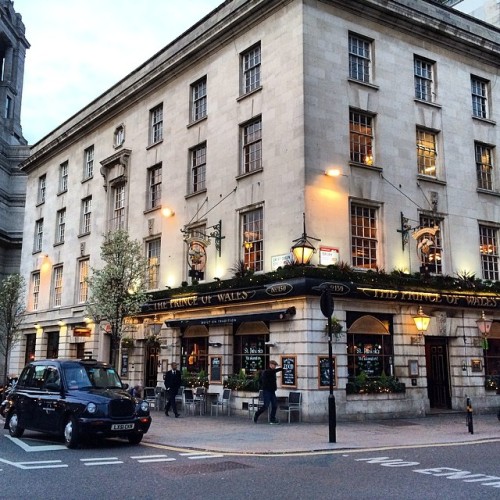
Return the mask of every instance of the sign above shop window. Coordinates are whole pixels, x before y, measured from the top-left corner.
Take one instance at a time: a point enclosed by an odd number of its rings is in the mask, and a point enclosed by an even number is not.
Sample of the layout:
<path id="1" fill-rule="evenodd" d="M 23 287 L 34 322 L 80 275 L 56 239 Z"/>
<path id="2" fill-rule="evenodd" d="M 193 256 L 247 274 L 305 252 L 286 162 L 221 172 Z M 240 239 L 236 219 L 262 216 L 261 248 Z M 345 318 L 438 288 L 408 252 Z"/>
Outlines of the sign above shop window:
<path id="1" fill-rule="evenodd" d="M 323 266 L 333 265 L 338 264 L 339 260 L 339 249 L 337 248 L 324 246 L 320 246 L 319 251 L 319 264 Z"/>

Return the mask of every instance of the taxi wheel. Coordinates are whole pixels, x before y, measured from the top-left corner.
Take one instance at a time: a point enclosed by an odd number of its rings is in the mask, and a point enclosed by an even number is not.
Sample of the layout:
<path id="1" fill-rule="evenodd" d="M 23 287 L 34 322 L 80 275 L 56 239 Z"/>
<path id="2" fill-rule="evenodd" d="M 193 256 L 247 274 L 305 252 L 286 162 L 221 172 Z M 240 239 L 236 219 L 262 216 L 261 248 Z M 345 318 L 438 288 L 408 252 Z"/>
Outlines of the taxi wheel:
<path id="1" fill-rule="evenodd" d="M 65 443 L 68 448 L 73 449 L 78 446 L 79 438 L 78 422 L 76 420 L 74 416 L 70 416 L 67 421 L 64 428 L 64 437 Z"/>
<path id="2" fill-rule="evenodd" d="M 133 433 L 128 435 L 128 440 L 130 444 L 135 445 L 139 444 L 142 440 L 143 436 L 143 433 Z"/>
<path id="3" fill-rule="evenodd" d="M 15 437 L 21 437 L 23 434 L 25 429 L 19 425 L 19 419 L 17 413 L 14 411 L 11 415 L 9 421 L 9 432 L 10 436 Z"/>

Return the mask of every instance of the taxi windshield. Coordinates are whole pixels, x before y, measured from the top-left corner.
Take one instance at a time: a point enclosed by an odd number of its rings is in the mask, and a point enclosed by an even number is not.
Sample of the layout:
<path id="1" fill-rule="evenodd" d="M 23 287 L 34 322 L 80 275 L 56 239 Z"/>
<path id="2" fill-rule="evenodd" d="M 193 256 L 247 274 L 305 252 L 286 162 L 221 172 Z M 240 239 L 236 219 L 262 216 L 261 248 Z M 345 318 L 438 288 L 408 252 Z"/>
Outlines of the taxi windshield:
<path id="1" fill-rule="evenodd" d="M 100 388 L 118 389 L 122 389 L 122 384 L 115 370 L 111 367 L 88 366 L 86 367 L 88 375 L 93 387 Z"/>

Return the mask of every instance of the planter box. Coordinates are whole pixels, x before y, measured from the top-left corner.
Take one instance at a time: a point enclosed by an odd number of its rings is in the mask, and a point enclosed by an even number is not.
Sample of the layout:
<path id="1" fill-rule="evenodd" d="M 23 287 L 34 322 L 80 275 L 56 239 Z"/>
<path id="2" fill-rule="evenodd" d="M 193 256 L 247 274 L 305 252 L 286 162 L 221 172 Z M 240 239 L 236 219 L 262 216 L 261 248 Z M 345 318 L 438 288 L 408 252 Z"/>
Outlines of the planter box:
<path id="1" fill-rule="evenodd" d="M 345 415 L 351 419 L 353 417 L 358 420 L 413 417 L 420 416 L 425 416 L 425 407 L 422 400 L 417 400 L 407 397 L 407 393 L 384 393 L 380 394 L 355 394 L 346 396 L 345 409 Z"/>

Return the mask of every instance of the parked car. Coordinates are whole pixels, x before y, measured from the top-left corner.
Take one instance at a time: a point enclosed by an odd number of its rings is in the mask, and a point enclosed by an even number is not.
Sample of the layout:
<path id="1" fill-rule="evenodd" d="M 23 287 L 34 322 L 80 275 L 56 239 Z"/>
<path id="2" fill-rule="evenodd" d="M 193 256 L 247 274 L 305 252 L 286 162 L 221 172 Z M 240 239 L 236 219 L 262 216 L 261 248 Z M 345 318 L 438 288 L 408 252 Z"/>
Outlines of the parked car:
<path id="1" fill-rule="evenodd" d="M 63 436 L 67 447 L 74 448 L 91 437 L 114 437 L 127 438 L 131 444 L 139 444 L 152 423 L 147 401 L 134 397 L 126 391 L 127 385 L 122 383 L 116 371 L 109 364 L 92 360 L 73 360 L 53 359 L 30 362 L 23 370 L 16 385 L 7 397 L 7 402 L 4 410 L 5 422 L 4 428 L 14 437 L 21 437 L 26 429 Z"/>

